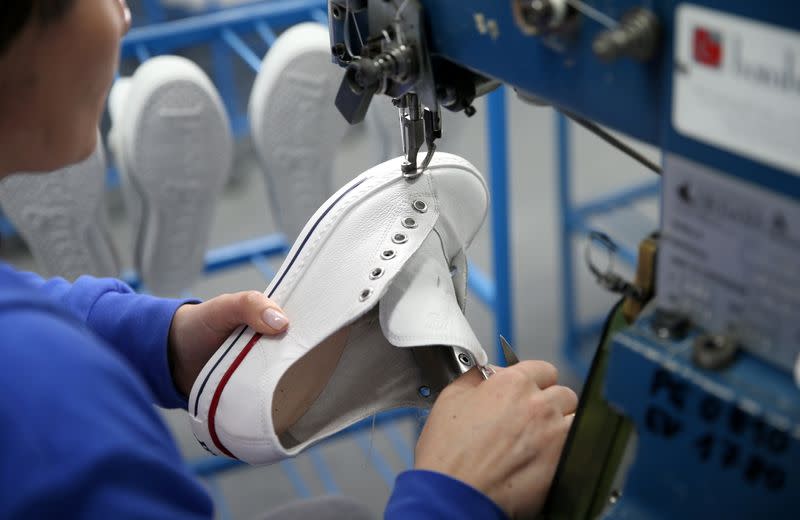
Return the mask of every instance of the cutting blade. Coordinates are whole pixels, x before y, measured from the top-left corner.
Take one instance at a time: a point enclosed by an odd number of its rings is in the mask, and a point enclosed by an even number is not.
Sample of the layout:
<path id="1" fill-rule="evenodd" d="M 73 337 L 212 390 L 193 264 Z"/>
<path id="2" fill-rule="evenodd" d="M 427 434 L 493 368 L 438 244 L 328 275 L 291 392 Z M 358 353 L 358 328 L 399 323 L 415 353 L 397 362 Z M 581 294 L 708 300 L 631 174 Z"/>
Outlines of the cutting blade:
<path id="1" fill-rule="evenodd" d="M 504 356 L 506 362 L 506 366 L 511 366 L 519 363 L 519 360 L 513 349 L 509 343 L 504 336 L 500 335 L 499 337 L 501 344 Z"/>

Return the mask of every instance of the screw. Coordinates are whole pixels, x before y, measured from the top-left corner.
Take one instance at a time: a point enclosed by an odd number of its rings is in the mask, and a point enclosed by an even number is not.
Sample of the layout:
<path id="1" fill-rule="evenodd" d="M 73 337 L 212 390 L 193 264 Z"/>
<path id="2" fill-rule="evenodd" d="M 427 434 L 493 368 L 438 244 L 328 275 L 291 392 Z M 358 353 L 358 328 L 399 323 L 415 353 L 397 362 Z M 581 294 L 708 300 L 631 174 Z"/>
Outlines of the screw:
<path id="1" fill-rule="evenodd" d="M 684 315 L 677 312 L 659 308 L 655 312 L 651 323 L 651 327 L 658 337 L 665 340 L 673 340 L 678 341 L 682 340 L 687 336 L 690 326 L 690 320 Z"/>
<path id="2" fill-rule="evenodd" d="M 593 42 L 593 51 L 602 61 L 611 62 L 622 56 L 629 56 L 640 61 L 647 61 L 655 54 L 660 34 L 658 20 L 651 11 L 641 8 L 634 8 L 623 16 L 617 27 L 601 32 Z"/>
<path id="3" fill-rule="evenodd" d="M 710 334 L 705 334 L 697 337 L 694 342 L 693 346 L 692 357 L 693 362 L 699 367 L 714 370 L 722 369 L 730 365 L 735 358 L 738 351 L 738 345 L 735 339 L 729 336 Z"/>
<path id="4" fill-rule="evenodd" d="M 522 15 L 526 23 L 538 29 L 542 29 L 548 26 L 554 14 L 554 10 L 550 0 L 523 0 L 521 8 Z"/>

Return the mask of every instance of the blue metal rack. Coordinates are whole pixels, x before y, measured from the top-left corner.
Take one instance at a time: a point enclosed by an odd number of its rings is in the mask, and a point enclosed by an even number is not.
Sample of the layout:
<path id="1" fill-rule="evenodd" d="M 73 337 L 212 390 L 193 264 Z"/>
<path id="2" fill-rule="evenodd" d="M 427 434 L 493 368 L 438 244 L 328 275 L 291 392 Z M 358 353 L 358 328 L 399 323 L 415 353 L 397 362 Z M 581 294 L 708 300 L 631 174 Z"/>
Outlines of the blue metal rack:
<path id="1" fill-rule="evenodd" d="M 559 213 L 559 226 L 561 239 L 562 315 L 562 352 L 567 362 L 575 373 L 581 377 L 587 375 L 592 351 L 583 348 L 587 345 L 595 345 L 606 317 L 602 316 L 584 323 L 579 320 L 577 309 L 577 289 L 575 267 L 574 237 L 588 234 L 592 229 L 590 218 L 619 210 L 647 198 L 657 197 L 660 190 L 660 180 L 650 180 L 594 199 L 579 205 L 575 204 L 572 197 L 572 185 L 573 169 L 571 165 L 572 143 L 570 133 L 570 122 L 563 114 L 557 113 L 555 117 L 556 149 L 556 173 L 558 177 Z M 620 244 L 616 255 L 630 266 L 636 266 L 637 252 Z"/>

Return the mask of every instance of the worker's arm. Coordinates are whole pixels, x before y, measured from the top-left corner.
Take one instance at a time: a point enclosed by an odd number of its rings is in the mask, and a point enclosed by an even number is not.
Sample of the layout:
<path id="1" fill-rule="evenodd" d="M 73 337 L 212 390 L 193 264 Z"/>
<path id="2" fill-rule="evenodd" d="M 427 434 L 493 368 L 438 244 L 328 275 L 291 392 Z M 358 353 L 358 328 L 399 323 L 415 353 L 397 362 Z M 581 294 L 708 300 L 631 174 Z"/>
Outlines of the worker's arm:
<path id="1" fill-rule="evenodd" d="M 47 298 L 56 301 L 67 311 L 73 314 L 127 361 L 144 380 L 151 391 L 157 404 L 166 408 L 186 407 L 186 398 L 196 377 L 207 361 L 234 329 L 244 323 L 262 334 L 275 334 L 283 331 L 288 325 L 288 320 L 276 304 L 257 290 L 223 295 L 197 305 L 184 305 L 190 301 L 165 299 L 136 294 L 124 283 L 115 279 L 101 279 L 84 276 L 72 283 L 60 278 L 45 280 L 34 273 L 16 273 Z"/>
<path id="2" fill-rule="evenodd" d="M 212 517 L 212 503 L 198 482 L 193 479 L 184 465 L 170 435 L 151 404 L 151 396 L 142 381 L 126 367 L 125 361 L 104 346 L 96 336 L 76 323 L 41 310 L 20 308 L 3 312 L 0 316 L 2 335 L 3 361 L 0 365 L 0 470 L 0 512 L 0 518 L 65 518 L 69 517 L 131 519 L 154 518 L 191 519 Z"/>
<path id="3" fill-rule="evenodd" d="M 33 273 L 18 273 L 30 284 L 36 287 L 41 294 L 75 316 L 127 361 L 142 378 L 152 393 L 155 403 L 166 408 L 186 407 L 185 397 L 178 392 L 173 383 L 168 360 L 168 339 L 171 322 L 176 310 L 187 301 L 156 298 L 137 294 L 126 284 L 116 279 L 82 276 L 72 284 L 61 278 L 44 279 Z"/>
<path id="4" fill-rule="evenodd" d="M 392 495 L 385 511 L 385 520 L 399 520 L 411 518 L 422 520 L 442 520 L 452 518 L 464 519 L 501 520 L 508 517 L 495 503 L 482 493 L 462 482 L 437 472 L 418 470 L 411 470 L 400 474 L 397 478 Z"/>

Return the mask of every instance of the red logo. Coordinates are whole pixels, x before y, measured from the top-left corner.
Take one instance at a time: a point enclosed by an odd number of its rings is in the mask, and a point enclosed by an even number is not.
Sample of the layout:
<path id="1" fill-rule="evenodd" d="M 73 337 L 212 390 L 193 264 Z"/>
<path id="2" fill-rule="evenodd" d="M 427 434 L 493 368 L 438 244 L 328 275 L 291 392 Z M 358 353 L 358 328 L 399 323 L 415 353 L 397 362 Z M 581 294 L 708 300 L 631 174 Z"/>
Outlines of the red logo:
<path id="1" fill-rule="evenodd" d="M 702 27 L 696 27 L 694 33 L 693 51 L 695 61 L 699 63 L 710 67 L 717 68 L 721 66 L 723 50 L 722 41 L 720 34 Z"/>

